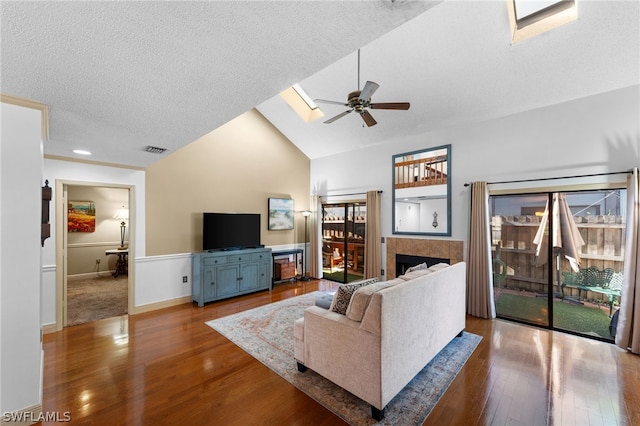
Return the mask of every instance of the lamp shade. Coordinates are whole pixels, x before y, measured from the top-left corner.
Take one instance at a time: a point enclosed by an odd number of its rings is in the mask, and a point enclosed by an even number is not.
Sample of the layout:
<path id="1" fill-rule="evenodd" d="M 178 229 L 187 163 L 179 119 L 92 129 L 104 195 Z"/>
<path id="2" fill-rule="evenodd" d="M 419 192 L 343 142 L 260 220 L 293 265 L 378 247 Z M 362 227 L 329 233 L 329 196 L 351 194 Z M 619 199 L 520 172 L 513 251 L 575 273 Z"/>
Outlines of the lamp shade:
<path id="1" fill-rule="evenodd" d="M 128 220 L 129 216 L 129 210 L 123 207 L 123 208 L 117 210 L 113 218 L 116 219 L 125 221 Z"/>

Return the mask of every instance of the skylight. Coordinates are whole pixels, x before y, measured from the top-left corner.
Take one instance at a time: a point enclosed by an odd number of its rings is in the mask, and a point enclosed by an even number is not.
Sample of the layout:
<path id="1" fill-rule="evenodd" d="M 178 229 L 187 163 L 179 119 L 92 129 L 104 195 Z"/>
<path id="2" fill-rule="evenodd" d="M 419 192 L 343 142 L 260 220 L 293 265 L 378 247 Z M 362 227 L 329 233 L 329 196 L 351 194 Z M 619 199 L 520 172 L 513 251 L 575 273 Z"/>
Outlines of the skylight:
<path id="1" fill-rule="evenodd" d="M 313 121 L 324 116 L 324 114 L 318 106 L 298 84 L 294 84 L 294 85 L 281 93 L 279 94 L 291 108 L 306 122 Z"/>
<path id="2" fill-rule="evenodd" d="M 512 42 L 515 43 L 533 37 L 577 19 L 577 9 L 576 0 L 507 0 L 510 21 L 512 33 Z"/>

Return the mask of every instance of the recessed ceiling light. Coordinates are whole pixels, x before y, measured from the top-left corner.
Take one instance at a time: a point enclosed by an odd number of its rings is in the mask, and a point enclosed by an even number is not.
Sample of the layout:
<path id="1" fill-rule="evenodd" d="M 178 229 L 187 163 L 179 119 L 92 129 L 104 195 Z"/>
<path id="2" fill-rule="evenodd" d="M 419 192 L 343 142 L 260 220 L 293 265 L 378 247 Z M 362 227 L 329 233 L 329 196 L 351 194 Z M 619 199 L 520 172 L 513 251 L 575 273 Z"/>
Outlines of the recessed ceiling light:
<path id="1" fill-rule="evenodd" d="M 77 149 L 75 150 L 72 151 L 76 154 L 83 155 L 91 155 L 91 152 L 86 150 Z"/>

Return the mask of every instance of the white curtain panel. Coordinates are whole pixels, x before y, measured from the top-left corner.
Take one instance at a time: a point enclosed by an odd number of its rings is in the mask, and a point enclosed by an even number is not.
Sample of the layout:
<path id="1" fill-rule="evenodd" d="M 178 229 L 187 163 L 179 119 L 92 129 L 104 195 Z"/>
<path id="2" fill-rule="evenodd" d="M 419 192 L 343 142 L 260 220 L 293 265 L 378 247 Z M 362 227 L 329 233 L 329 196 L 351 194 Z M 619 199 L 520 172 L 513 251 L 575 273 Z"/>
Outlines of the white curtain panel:
<path id="1" fill-rule="evenodd" d="M 381 197 L 379 191 L 367 191 L 367 210 L 365 240 L 365 278 L 381 277 L 381 222 L 380 218 L 381 208 Z"/>
<path id="2" fill-rule="evenodd" d="M 309 233 L 310 237 L 309 246 L 309 251 L 307 265 L 309 265 L 309 269 L 308 273 L 311 278 L 322 278 L 322 268 L 320 252 L 321 232 L 321 221 L 322 209 L 320 197 L 313 195 L 311 203 L 311 214 L 309 217 Z"/>
<path id="3" fill-rule="evenodd" d="M 490 238 L 490 227 L 488 203 L 488 191 L 486 182 L 472 182 L 471 187 L 470 234 L 468 247 L 467 278 L 467 313 L 477 317 L 491 319 L 496 318 L 492 278 L 492 268 Z"/>
<path id="4" fill-rule="evenodd" d="M 637 284 L 640 277 L 640 253 L 639 249 L 640 231 L 640 196 L 639 191 L 640 185 L 638 168 L 635 168 L 627 180 L 627 221 L 623 285 L 615 340 L 616 345 L 624 349 L 629 349 L 632 353 L 640 354 L 640 289 Z"/>

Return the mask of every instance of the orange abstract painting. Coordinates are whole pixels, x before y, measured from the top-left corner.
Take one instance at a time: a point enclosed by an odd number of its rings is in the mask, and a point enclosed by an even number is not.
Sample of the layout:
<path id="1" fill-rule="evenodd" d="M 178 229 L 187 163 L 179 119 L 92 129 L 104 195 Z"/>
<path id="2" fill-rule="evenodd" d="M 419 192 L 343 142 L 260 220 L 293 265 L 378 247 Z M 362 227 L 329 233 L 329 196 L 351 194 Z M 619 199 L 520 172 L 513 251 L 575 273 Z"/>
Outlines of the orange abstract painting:
<path id="1" fill-rule="evenodd" d="M 94 202 L 88 201 L 70 201 L 68 204 L 68 232 L 95 232 L 95 206 Z"/>

